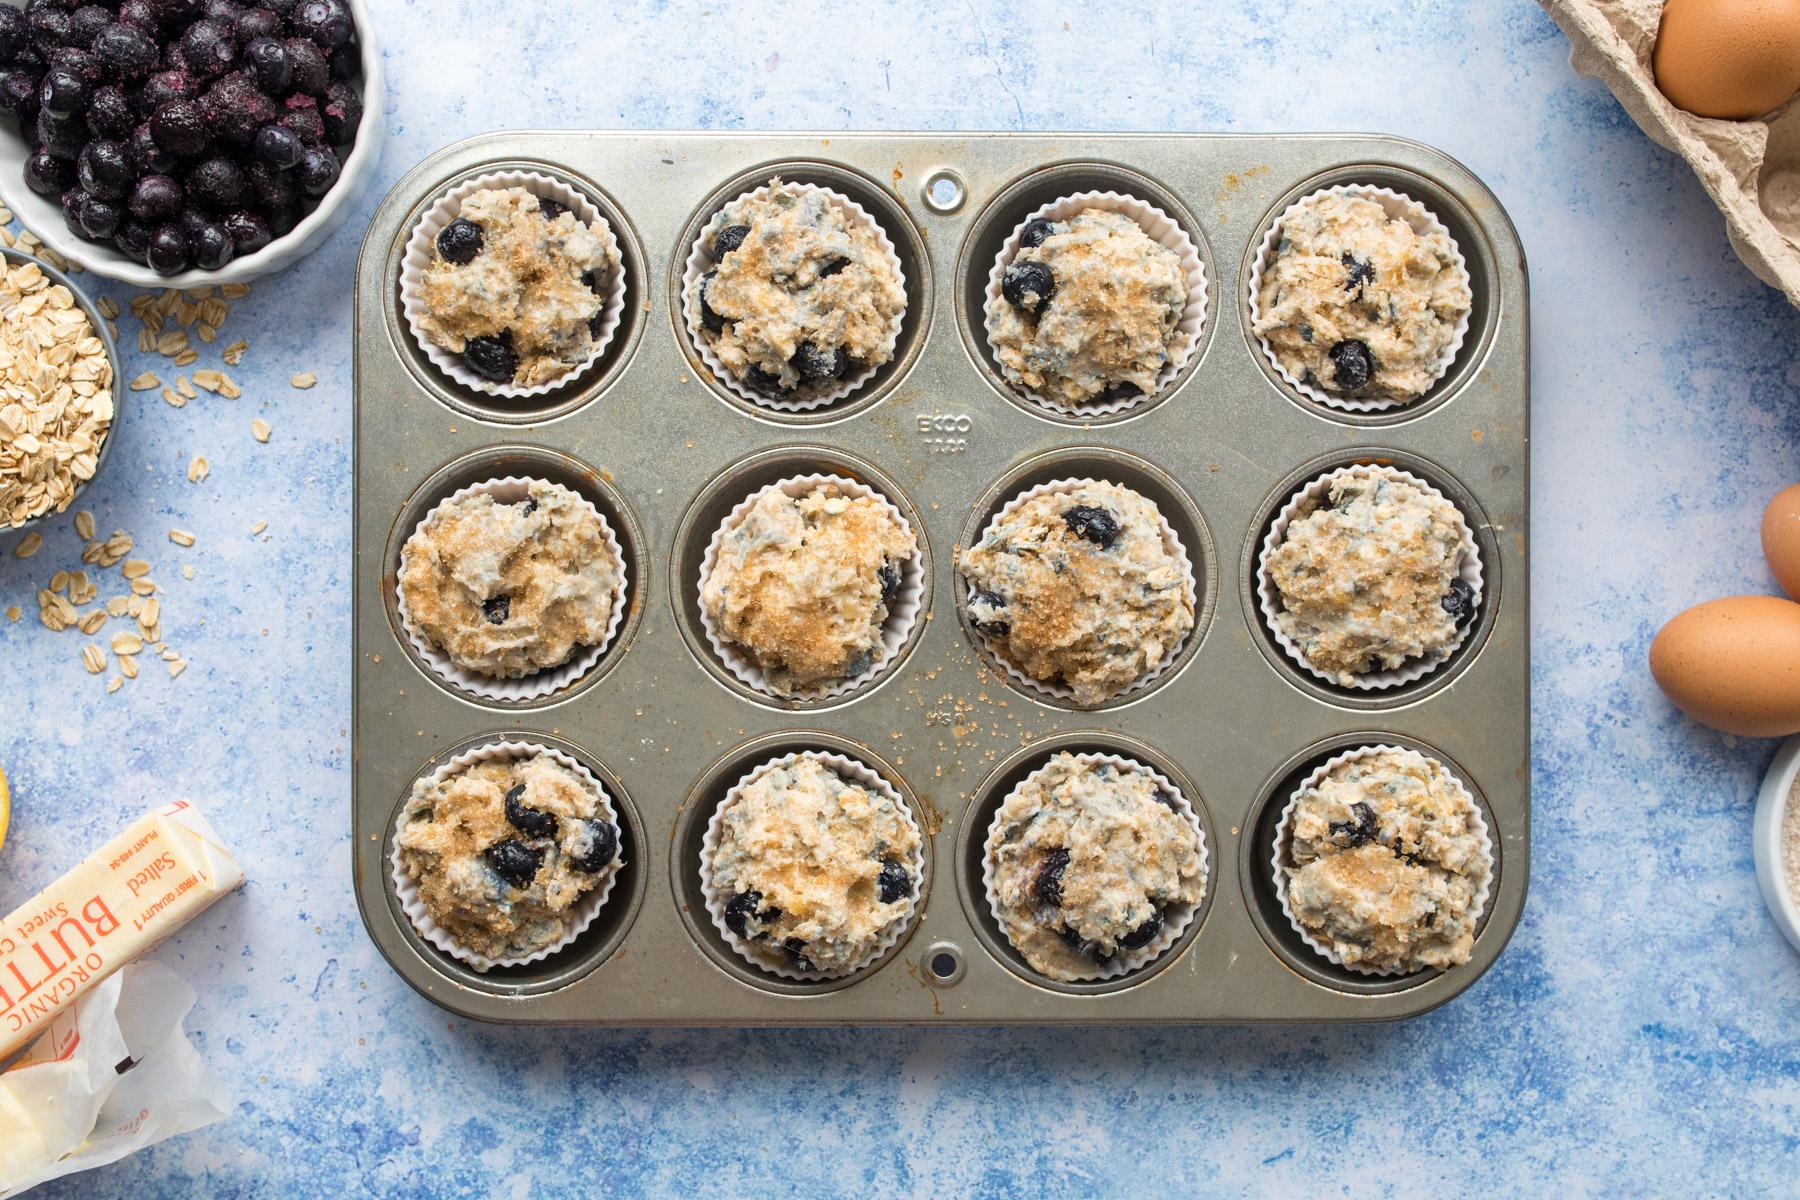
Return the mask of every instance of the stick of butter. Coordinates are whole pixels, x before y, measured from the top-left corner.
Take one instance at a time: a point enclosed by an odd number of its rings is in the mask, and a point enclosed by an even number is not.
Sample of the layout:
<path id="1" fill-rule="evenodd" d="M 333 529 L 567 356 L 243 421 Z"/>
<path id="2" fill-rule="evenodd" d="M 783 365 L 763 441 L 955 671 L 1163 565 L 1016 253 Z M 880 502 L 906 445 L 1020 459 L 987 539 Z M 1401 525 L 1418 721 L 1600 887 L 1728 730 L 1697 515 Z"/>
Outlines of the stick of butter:
<path id="1" fill-rule="evenodd" d="M 196 809 L 184 800 L 145 815 L 54 884 L 8 916 L 0 929 L 0 1062 L 38 1034 L 55 1014 L 135 957 L 144 954 L 243 881 L 243 871 Z"/>

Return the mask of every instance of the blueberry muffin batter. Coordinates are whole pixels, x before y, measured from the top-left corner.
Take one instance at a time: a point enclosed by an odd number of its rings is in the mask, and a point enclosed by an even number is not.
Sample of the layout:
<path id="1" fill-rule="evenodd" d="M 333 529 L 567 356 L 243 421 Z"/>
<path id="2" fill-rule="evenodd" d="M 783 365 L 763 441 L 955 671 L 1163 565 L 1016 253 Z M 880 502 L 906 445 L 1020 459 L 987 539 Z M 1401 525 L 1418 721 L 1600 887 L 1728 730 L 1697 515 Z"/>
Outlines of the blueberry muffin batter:
<path id="1" fill-rule="evenodd" d="M 1148 946 L 1172 919 L 1184 919 L 1205 893 L 1205 867 L 1198 830 L 1172 807 L 1172 798 L 1149 771 L 1086 761 L 1061 752 L 1005 798 L 984 849 L 1003 933 L 1034 970 L 1059 981 L 1090 978 L 1118 955 Z"/>
<path id="2" fill-rule="evenodd" d="M 578 900 L 608 880 L 621 866 L 619 832 L 593 786 L 552 756 L 538 755 L 520 759 L 494 759 L 473 763 L 438 782 L 419 780 L 406 803 L 396 838 L 401 869 L 418 884 L 419 896 L 429 916 L 459 944 L 493 960 L 524 957 L 554 944 L 570 933 Z"/>
<path id="3" fill-rule="evenodd" d="M 1005 378 L 1032 394 L 1066 406 L 1154 393 L 1159 371 L 1184 348 L 1186 338 L 1178 326 L 1189 296 L 1180 258 L 1148 236 L 1128 215 L 1090 207 L 1063 221 L 1034 220 L 1022 231 L 1020 251 L 1004 273 L 1001 297 L 989 301 L 986 315 L 990 340 Z"/>
<path id="4" fill-rule="evenodd" d="M 1160 513 L 1150 500 L 1122 485 L 1086 481 L 1072 490 L 1044 493 L 1014 508 L 958 557 L 959 567 L 973 590 L 967 607 L 972 622 L 994 651 L 1031 679 L 1066 685 L 1080 703 L 1099 703 L 1129 688 L 1174 653 L 1194 625 L 1194 591 L 1184 566 L 1164 545 Z"/>
<path id="5" fill-rule="evenodd" d="M 847 779 L 813 756 L 797 755 L 768 765 L 740 789 L 720 815 L 719 836 L 710 856 L 713 894 L 724 899 L 725 924 L 736 937 L 798 971 L 840 975 L 861 967 L 874 955 L 895 924 L 907 918 L 922 872 L 920 833 L 892 797 Z"/>
<path id="6" fill-rule="evenodd" d="M 602 217 L 590 228 L 561 203 L 515 187 L 479 190 L 463 201 L 458 217 L 438 232 L 420 293 L 424 310 L 417 322 L 430 342 L 460 357 L 472 372 L 493 383 L 528 387 L 555 380 L 586 361 L 594 348 L 594 334 L 600 330 L 607 283 L 621 265 L 615 239 Z"/>
<path id="7" fill-rule="evenodd" d="M 701 602 L 714 627 L 761 668 L 771 688 L 791 695 L 867 672 L 882 650 L 884 627 L 900 592 L 906 563 L 919 553 L 916 538 L 886 505 L 872 498 L 847 495 L 837 485 L 824 481 L 797 498 L 776 487 L 768 489 L 722 539 L 711 568 L 701 583 Z"/>
<path id="8" fill-rule="evenodd" d="M 525 500 L 507 504 L 485 493 L 440 505 L 403 546 L 397 587 L 411 625 L 461 669 L 492 678 L 516 678 L 564 664 L 582 647 L 602 644 L 610 627 L 623 569 L 594 510 L 574 492 L 553 484 L 533 480 Z"/>
<path id="9" fill-rule="evenodd" d="M 828 389 L 851 370 L 876 367 L 889 360 L 907 302 L 902 281 L 872 229 L 850 219 L 820 191 L 791 188 L 775 178 L 765 196 L 741 198 L 725 208 L 708 227 L 713 268 L 690 285 L 689 310 L 698 314 L 701 335 L 727 370 L 752 390 L 776 396 L 800 391 Z"/>
<path id="10" fill-rule="evenodd" d="M 1458 575 L 1463 559 L 1461 515 L 1448 500 L 1378 471 L 1339 475 L 1331 484 L 1325 502 L 1304 501 L 1266 565 L 1282 606 L 1274 618 L 1281 631 L 1300 648 L 1308 663 L 1348 687 L 1357 675 L 1380 669 L 1394 670 L 1413 660 L 1446 658 L 1476 613 L 1476 594 Z"/>
<path id="11" fill-rule="evenodd" d="M 1491 873 L 1488 839 L 1475 822 L 1474 804 L 1440 763 L 1414 751 L 1388 749 L 1340 764 L 1298 798 L 1289 817 L 1286 852 L 1281 866 L 1290 910 L 1301 929 L 1348 965 L 1388 973 L 1457 966 L 1470 958 L 1479 911 L 1474 901 Z"/>
<path id="12" fill-rule="evenodd" d="M 1440 361 L 1472 303 L 1465 275 L 1456 268 L 1451 240 L 1441 231 L 1422 234 L 1369 198 L 1329 192 L 1308 198 L 1283 218 L 1273 259 L 1262 276 L 1254 333 L 1265 340 L 1286 372 L 1332 393 L 1363 399 L 1412 400 L 1424 394 L 1438 378 Z"/>

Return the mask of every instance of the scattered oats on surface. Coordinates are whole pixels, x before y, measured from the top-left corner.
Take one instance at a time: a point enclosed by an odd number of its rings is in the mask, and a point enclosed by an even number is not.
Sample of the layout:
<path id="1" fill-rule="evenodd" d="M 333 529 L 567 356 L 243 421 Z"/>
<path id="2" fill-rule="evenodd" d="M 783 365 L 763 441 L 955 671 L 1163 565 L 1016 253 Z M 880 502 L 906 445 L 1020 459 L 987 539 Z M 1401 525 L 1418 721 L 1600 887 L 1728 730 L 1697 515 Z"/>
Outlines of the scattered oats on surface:
<path id="1" fill-rule="evenodd" d="M 216 340 L 218 330 L 212 325 L 202 321 L 196 327 L 196 333 L 202 343 L 210 344 Z"/>
<path id="2" fill-rule="evenodd" d="M 190 463 L 188 468 L 187 477 L 190 483 L 199 483 L 206 479 L 210 469 L 209 464 L 204 456 L 196 456 Z"/>
<path id="3" fill-rule="evenodd" d="M 16 622 L 20 620 L 22 615 L 22 610 L 16 605 L 7 607 L 6 614 L 10 622 Z"/>
<path id="4" fill-rule="evenodd" d="M 120 674 L 129 679 L 135 679 L 138 675 L 138 668 L 135 657 L 131 655 L 116 655 Z"/>
<path id="5" fill-rule="evenodd" d="M 186 349 L 177 354 L 173 360 L 176 365 L 183 367 L 191 365 L 199 359 L 198 352 L 192 349 Z"/>
<path id="6" fill-rule="evenodd" d="M 219 290 L 222 296 L 229 300 L 241 299 L 251 294 L 251 286 L 247 283 L 234 283 L 222 285 Z"/>
<path id="7" fill-rule="evenodd" d="M 97 644 L 89 643 L 82 648 L 82 658 L 84 667 L 89 674 L 99 674 L 105 669 L 106 663 L 105 653 Z"/>
<path id="8" fill-rule="evenodd" d="M 171 678 L 177 678 L 184 672 L 188 664 L 185 660 L 177 659 L 167 664 L 167 669 Z"/>
<path id="9" fill-rule="evenodd" d="M 150 573 L 151 566 L 147 561 L 139 559 L 133 559 L 125 562 L 121 568 L 121 574 L 127 579 L 135 580 Z"/>
<path id="10" fill-rule="evenodd" d="M 95 522 L 91 511 L 85 510 L 79 510 L 76 515 L 74 523 L 77 534 L 85 541 L 91 540 L 94 536 L 95 530 Z"/>
<path id="11" fill-rule="evenodd" d="M 195 578 L 195 569 L 192 564 L 184 564 L 181 568 L 181 573 L 184 579 L 191 580 Z"/>
<path id="12" fill-rule="evenodd" d="M 48 587 L 53 592 L 63 592 L 68 589 L 71 578 L 69 572 L 60 570 L 52 575 Z"/>
<path id="13" fill-rule="evenodd" d="M 177 377 L 176 389 L 179 394 L 190 400 L 197 398 L 197 392 L 184 374 Z"/>
<path id="14" fill-rule="evenodd" d="M 221 373 L 211 369 L 201 369 L 193 372 L 192 379 L 195 386 L 215 394 L 219 391 L 221 382 Z"/>
<path id="15" fill-rule="evenodd" d="M 229 376 L 222 373 L 219 394 L 226 399 L 236 399 L 242 395 L 241 389 Z"/>
<path id="16" fill-rule="evenodd" d="M 132 391 L 143 391 L 155 389 L 161 387 L 161 379 L 153 372 L 146 371 L 133 378 L 128 385 Z"/>
<path id="17" fill-rule="evenodd" d="M 108 613 L 103 609 L 95 609 L 84 615 L 78 623 L 77 628 L 83 633 L 90 636 L 98 632 L 108 619 Z"/>
<path id="18" fill-rule="evenodd" d="M 247 342 L 241 339 L 228 345 L 222 353 L 222 360 L 229 366 L 238 365 L 242 360 L 249 347 Z"/>
<path id="19" fill-rule="evenodd" d="M 171 407 L 182 408 L 187 402 L 187 398 L 169 388 L 164 387 L 159 394 Z"/>
<path id="20" fill-rule="evenodd" d="M 258 442 L 267 443 L 272 432 L 270 426 L 260 418 L 255 418 L 252 423 L 252 432 Z"/>
<path id="21" fill-rule="evenodd" d="M 144 644 L 138 635 L 127 632 L 122 632 L 113 636 L 110 643 L 111 650 L 116 655 L 129 655 L 139 653 L 143 650 Z"/>
<path id="22" fill-rule="evenodd" d="M 253 536 L 262 534 L 267 529 L 268 525 L 267 520 L 258 520 L 252 527 L 250 531 Z"/>
<path id="23" fill-rule="evenodd" d="M 156 586 L 153 580 L 146 577 L 131 580 L 131 591 L 135 594 L 141 596 L 150 596 L 156 592 Z"/>
<path id="24" fill-rule="evenodd" d="M 32 557 L 42 548 L 42 536 L 35 530 L 30 532 L 19 542 L 14 551 L 15 556 L 22 559 Z"/>
<path id="25" fill-rule="evenodd" d="M 111 320 L 115 319 L 121 314 L 116 302 L 111 297 L 101 296 L 96 303 L 97 308 L 106 319 Z"/>
<path id="26" fill-rule="evenodd" d="M 109 599 L 106 605 L 106 611 L 110 617 L 122 617 L 128 615 L 131 597 L 120 596 Z"/>
<path id="27" fill-rule="evenodd" d="M 176 545 L 189 548 L 195 544 L 195 537 L 192 533 L 178 529 L 171 529 L 168 533 L 169 540 Z"/>
<path id="28" fill-rule="evenodd" d="M 316 385 L 317 381 L 316 375 L 310 371 L 291 376 L 290 383 L 295 389 L 306 390 Z"/>
<path id="29" fill-rule="evenodd" d="M 179 658 L 179 654 L 171 648 L 165 648 L 158 651 L 160 658 L 165 662 L 176 662 Z"/>
<path id="30" fill-rule="evenodd" d="M 123 685 L 124 679 L 119 676 L 114 676 L 106 683 L 106 690 L 108 694 L 116 693 Z"/>
<path id="31" fill-rule="evenodd" d="M 137 620 L 146 637 L 152 641 L 159 640 L 153 636 L 160 618 L 160 601 L 156 596 L 145 598 L 141 612 L 137 616 Z"/>

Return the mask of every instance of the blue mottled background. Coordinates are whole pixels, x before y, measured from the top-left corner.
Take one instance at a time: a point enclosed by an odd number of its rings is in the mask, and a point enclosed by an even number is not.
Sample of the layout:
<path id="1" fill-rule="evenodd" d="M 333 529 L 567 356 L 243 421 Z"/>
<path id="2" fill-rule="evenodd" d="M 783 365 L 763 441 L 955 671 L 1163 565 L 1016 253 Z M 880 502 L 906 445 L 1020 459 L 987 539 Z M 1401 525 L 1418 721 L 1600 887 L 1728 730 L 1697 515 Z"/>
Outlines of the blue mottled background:
<path id="1" fill-rule="evenodd" d="M 154 800 L 193 796 L 244 858 L 253 881 L 157 955 L 202 990 L 192 1033 L 240 1098 L 234 1119 L 42 1194 L 101 1197 L 855 1192 L 1081 1194 L 1127 1183 L 1146 1192 L 1792 1193 L 1800 1115 L 1800 963 L 1766 918 L 1751 871 L 1750 802 L 1773 745 L 1726 739 L 1680 720 L 1653 690 L 1642 663 L 1659 621 L 1701 598 L 1771 587 L 1756 548 L 1756 517 L 1769 494 L 1800 477 L 1799 316 L 1736 263 L 1716 214 L 1682 162 L 1645 140 L 1601 86 L 1571 76 L 1563 38 L 1532 4 L 1515 2 L 1144 4 L 737 5 L 683 1 L 630 5 L 374 0 L 391 88 L 383 177 L 327 249 L 239 303 L 222 339 L 250 338 L 240 401 L 205 398 L 179 411 L 141 396 L 89 508 L 140 538 L 164 588 L 165 631 L 193 664 L 178 681 L 153 668 L 117 697 L 81 669 L 78 637 L 35 624 L 35 587 L 79 550 L 66 520 L 34 560 L 0 559 L 0 605 L 21 604 L 25 620 L 0 624 L 0 761 L 13 778 L 18 810 L 0 862 L 0 911 L 11 909 Z M 1501 962 L 1462 998 L 1431 1015 L 1394 1027 L 1063 1031 L 598 1032 L 485 1028 L 450 1019 L 399 982 L 365 938 L 351 896 L 348 850 L 351 283 L 360 225 L 390 182 L 436 146 L 481 130 L 534 126 L 876 129 L 1383 130 L 1439 144 L 1484 177 L 1511 210 L 1532 259 L 1535 347 L 1534 878 L 1524 921 Z M 214 464 L 205 485 L 184 481 L 194 453 Z M 171 525 L 199 535 L 186 552 L 162 540 Z M 267 447 L 251 439 L 256 414 L 275 428 Z M 310 393 L 286 385 L 301 369 L 321 378 Z"/>

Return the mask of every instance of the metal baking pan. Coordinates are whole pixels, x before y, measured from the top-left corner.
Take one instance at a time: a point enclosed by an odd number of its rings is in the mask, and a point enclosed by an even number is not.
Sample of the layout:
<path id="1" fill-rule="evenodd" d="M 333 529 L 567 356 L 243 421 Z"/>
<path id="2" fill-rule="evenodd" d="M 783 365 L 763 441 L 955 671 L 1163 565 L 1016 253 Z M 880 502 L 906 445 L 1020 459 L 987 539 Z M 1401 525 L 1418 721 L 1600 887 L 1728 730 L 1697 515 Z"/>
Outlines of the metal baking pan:
<path id="1" fill-rule="evenodd" d="M 502 132 L 438 151 L 401 179 L 374 217 L 359 260 L 355 346 L 354 874 L 369 934 L 401 977 L 446 1010 L 485 1021 L 610 1025 L 779 1025 L 1365 1021 L 1416 1016 L 1458 995 L 1496 961 L 1526 897 L 1529 834 L 1528 309 L 1524 253 L 1504 210 L 1480 180 L 1436 149 L 1387 136 L 1316 136 Z M 1195 556 L 1202 601 L 1185 660 L 1150 692 L 1089 710 L 1048 704 L 1019 691 L 992 666 L 966 626 L 953 556 L 1006 498 L 1033 483 L 1073 473 L 1115 479 L 1154 498 Z M 601 918 L 572 946 L 534 967 L 477 974 L 418 938 L 393 897 L 386 861 L 394 816 L 416 777 L 474 741 L 518 734 L 567 749 L 607 782 L 624 816 L 625 870 Z M 820 467 L 876 485 L 915 517 L 926 546 L 928 619 L 880 684 L 823 707 L 770 701 L 745 689 L 711 655 L 696 618 L 697 563 L 722 513 L 762 482 Z M 1350 974 L 1308 951 L 1281 916 L 1267 868 L 1275 819 L 1299 778 L 1339 748 L 1375 739 L 1419 747 L 1448 763 L 1478 799 L 1495 837 L 1497 881 L 1470 964 L 1386 980 Z M 697 849 L 710 811 L 744 769 L 782 751 L 812 745 L 858 756 L 895 782 L 930 834 L 922 915 L 891 954 L 849 980 L 797 984 L 762 974 L 729 951 L 699 900 Z M 1066 985 L 1035 978 L 998 932 L 981 895 L 980 844 L 994 808 L 1012 784 L 1059 748 L 1111 750 L 1141 758 L 1177 781 L 1202 813 L 1208 848 L 1208 901 L 1183 940 L 1148 969 L 1106 984 Z M 393 602 L 399 546 L 429 506 L 460 485 L 502 474 L 538 474 L 580 489 L 606 511 L 629 559 L 629 616 L 597 669 L 561 694 L 502 707 L 440 683 L 401 637 Z M 462 391 L 416 348 L 399 312 L 399 258 L 413 224 L 435 195 L 469 174 L 514 167 L 549 169 L 588 191 L 619 234 L 628 280 L 627 315 L 604 362 L 568 386 L 525 406 Z M 708 376 L 677 311 L 679 266 L 699 228 L 724 202 L 778 174 L 845 192 L 881 221 L 905 266 L 910 303 L 895 360 L 845 403 L 791 418 L 751 407 Z M 1200 245 L 1211 285 L 1204 343 L 1166 397 L 1112 420 L 1055 420 L 1013 395 L 993 369 L 981 330 L 981 290 L 999 243 L 1029 210 L 1062 193 L 1107 188 L 1136 193 L 1175 217 Z M 1475 631 L 1448 664 L 1406 688 L 1361 694 L 1321 683 L 1293 666 L 1270 637 L 1251 595 L 1255 551 L 1273 514 L 1305 479 L 1338 464 L 1387 459 L 1437 484 L 1476 528 L 1488 589 Z M 1246 266 L 1267 222 L 1302 193 L 1343 181 L 1391 186 L 1428 205 L 1450 229 L 1467 259 L 1475 294 L 1471 328 L 1455 365 L 1427 397 L 1403 409 L 1359 416 L 1315 405 L 1279 381 L 1247 333 Z"/>

